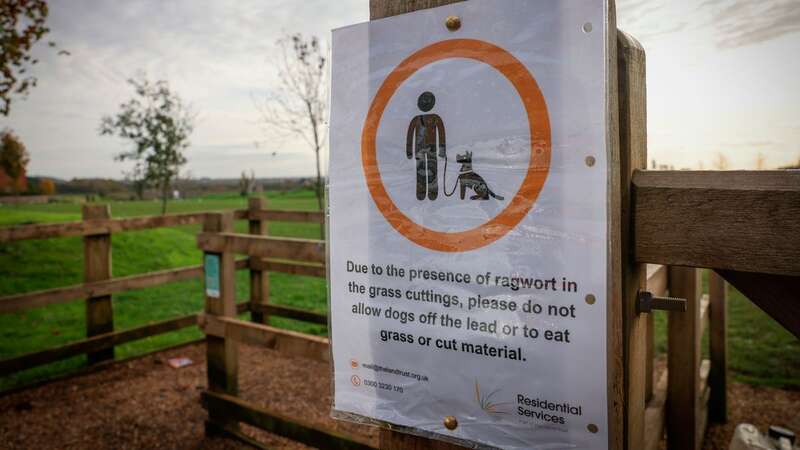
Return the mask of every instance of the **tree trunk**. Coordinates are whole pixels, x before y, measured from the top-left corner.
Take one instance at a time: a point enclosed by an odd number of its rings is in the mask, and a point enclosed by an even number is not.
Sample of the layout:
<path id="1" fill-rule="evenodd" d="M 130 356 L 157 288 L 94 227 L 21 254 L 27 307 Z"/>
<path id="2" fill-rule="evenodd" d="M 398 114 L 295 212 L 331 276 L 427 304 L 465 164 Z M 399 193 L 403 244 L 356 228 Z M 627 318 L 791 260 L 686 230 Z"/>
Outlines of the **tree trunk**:
<path id="1" fill-rule="evenodd" d="M 316 180 L 315 191 L 318 203 L 319 210 L 324 213 L 323 190 L 321 173 L 320 156 L 320 148 L 318 144 L 315 149 L 316 159 Z M 325 239 L 325 224 L 323 221 L 320 225 L 321 234 L 320 239 L 324 241 Z"/>
<path id="2" fill-rule="evenodd" d="M 162 205 L 161 214 L 164 215 L 166 214 L 168 195 L 169 188 L 169 184 L 165 183 L 162 188 Z"/>
<path id="3" fill-rule="evenodd" d="M 138 180 L 134 182 L 135 193 L 137 197 L 138 200 L 143 200 L 144 198 L 144 194 L 145 182 L 142 180 Z"/>

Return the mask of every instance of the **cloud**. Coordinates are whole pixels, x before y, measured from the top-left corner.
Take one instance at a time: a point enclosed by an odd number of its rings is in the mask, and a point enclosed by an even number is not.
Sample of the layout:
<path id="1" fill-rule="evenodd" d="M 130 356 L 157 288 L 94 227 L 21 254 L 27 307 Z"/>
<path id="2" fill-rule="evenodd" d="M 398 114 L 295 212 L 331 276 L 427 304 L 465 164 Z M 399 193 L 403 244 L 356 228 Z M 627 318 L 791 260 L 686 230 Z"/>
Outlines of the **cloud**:
<path id="1" fill-rule="evenodd" d="M 617 5 L 618 20 L 627 31 L 635 31 L 638 39 L 645 41 L 658 37 L 689 31 L 695 32 L 705 29 L 713 30 L 711 36 L 717 48 L 730 49 L 768 41 L 782 36 L 800 31 L 800 0 L 712 0 L 688 2 L 674 2 L 662 0 L 620 0 Z"/>
<path id="2" fill-rule="evenodd" d="M 70 56 L 61 56 L 45 45 L 36 46 L 38 86 L 26 100 L 17 102 L 7 123 L 21 135 L 31 154 L 31 171 L 67 177 L 80 176 L 119 176 L 124 166 L 113 162 L 112 156 L 130 144 L 120 139 L 98 136 L 97 130 L 101 116 L 114 113 L 133 93 L 125 80 L 141 70 L 151 79 L 164 79 L 198 114 L 189 152 L 187 169 L 199 176 L 237 176 L 244 167 L 259 167 L 261 157 L 269 165 L 276 160 L 265 156 L 267 151 L 289 148 L 305 149 L 303 142 L 288 140 L 280 148 L 263 148 L 257 153 L 252 143 L 267 140 L 253 98 L 263 98 L 275 84 L 276 73 L 269 61 L 276 52 L 275 41 L 289 31 L 328 38 L 331 29 L 368 19 L 368 6 L 365 0 L 226 0 L 211 1 L 179 0 L 140 0 L 125 2 L 99 2 L 91 0 L 50 1 L 49 34 L 46 39 L 56 41 L 59 49 L 70 51 Z M 309 150 L 308 157 L 287 157 L 283 171 L 305 175 L 313 173 L 313 156 Z M 72 163 L 79 154 L 82 164 Z M 215 165 L 218 154 L 224 159 Z"/>
<path id="3" fill-rule="evenodd" d="M 700 5 L 700 10 L 708 9 L 711 13 L 710 24 L 716 29 L 717 47 L 727 49 L 740 47 L 759 43 L 778 38 L 785 35 L 800 32 L 800 1 L 794 0 L 774 0 L 768 1 L 734 0 L 725 1 L 719 0 L 709 0 Z"/>

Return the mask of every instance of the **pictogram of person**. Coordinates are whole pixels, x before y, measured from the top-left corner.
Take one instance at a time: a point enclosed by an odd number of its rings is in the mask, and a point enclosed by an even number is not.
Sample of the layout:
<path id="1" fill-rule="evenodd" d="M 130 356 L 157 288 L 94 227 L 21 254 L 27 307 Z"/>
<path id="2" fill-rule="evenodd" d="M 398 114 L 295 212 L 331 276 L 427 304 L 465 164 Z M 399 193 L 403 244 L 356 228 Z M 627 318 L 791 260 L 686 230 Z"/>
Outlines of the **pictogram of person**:
<path id="1" fill-rule="evenodd" d="M 429 200 L 434 200 L 438 197 L 437 162 L 437 147 L 439 157 L 446 158 L 446 148 L 445 129 L 441 117 L 436 114 L 422 114 L 414 117 L 409 124 L 406 143 L 407 159 L 416 158 L 416 195 L 419 201 L 425 199 L 426 193 Z M 435 104 L 435 97 L 433 93 L 425 91 L 419 96 L 417 106 L 424 113 L 431 111 Z"/>

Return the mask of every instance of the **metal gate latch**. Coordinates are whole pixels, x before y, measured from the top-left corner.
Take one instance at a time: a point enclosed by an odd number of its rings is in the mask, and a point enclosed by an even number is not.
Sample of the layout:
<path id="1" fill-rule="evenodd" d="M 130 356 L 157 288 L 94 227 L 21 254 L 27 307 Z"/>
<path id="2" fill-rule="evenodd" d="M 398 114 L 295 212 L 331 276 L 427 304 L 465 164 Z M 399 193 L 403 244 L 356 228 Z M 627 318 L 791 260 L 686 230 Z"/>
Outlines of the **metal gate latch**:
<path id="1" fill-rule="evenodd" d="M 684 312 L 687 310 L 687 299 L 668 297 L 659 297 L 653 296 L 649 291 L 639 291 L 637 297 L 637 313 L 648 313 L 653 310 L 677 311 Z"/>

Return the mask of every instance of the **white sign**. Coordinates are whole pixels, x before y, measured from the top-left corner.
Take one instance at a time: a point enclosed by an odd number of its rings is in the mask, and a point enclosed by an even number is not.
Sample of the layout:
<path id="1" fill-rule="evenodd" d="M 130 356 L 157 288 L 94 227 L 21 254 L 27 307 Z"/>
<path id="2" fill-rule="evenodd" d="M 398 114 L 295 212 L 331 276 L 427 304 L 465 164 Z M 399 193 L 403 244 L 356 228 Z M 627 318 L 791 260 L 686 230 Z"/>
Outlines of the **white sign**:
<path id="1" fill-rule="evenodd" d="M 606 8 L 603 1 L 474 0 L 334 30 L 333 38 L 329 187 L 331 329 L 335 388 L 334 409 L 339 417 L 355 415 L 412 428 L 418 432 L 505 448 L 608 448 L 606 337 L 607 247 Z M 462 26 L 454 32 L 444 26 L 448 16 L 459 16 Z"/>

